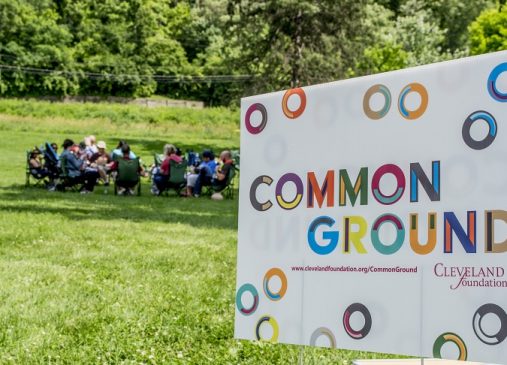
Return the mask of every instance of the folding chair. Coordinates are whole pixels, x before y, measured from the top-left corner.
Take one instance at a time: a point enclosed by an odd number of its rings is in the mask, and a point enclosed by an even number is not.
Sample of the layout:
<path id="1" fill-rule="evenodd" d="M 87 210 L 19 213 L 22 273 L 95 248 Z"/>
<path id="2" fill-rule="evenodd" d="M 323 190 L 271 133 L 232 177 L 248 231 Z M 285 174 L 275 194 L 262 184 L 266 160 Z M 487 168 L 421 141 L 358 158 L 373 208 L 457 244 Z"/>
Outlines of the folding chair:
<path id="1" fill-rule="evenodd" d="M 214 193 L 222 193 L 225 198 L 232 199 L 234 198 L 234 179 L 236 175 L 237 170 L 234 164 L 229 171 L 229 173 L 227 177 L 225 186 L 221 185 L 213 185 L 203 187 L 203 194 L 206 195 L 210 195 L 210 196 Z"/>
<path id="2" fill-rule="evenodd" d="M 141 183 L 139 171 L 140 171 L 140 161 L 138 158 L 129 160 L 123 158 L 119 158 L 116 160 L 118 164 L 117 173 L 114 182 L 114 194 L 118 196 L 118 191 L 120 187 L 124 187 L 130 189 L 137 187 L 137 196 L 141 196 Z"/>
<path id="3" fill-rule="evenodd" d="M 74 191 L 79 191 L 81 187 L 82 183 L 75 181 L 77 180 L 73 178 L 68 175 L 67 164 L 67 158 L 63 155 L 61 156 L 60 157 L 60 172 L 59 179 L 60 181 L 58 185 L 61 188 L 58 190 L 65 191 L 67 187 Z"/>
<path id="4" fill-rule="evenodd" d="M 175 190 L 178 196 L 181 192 L 186 186 L 186 180 L 185 176 L 187 168 L 187 164 L 186 159 L 179 163 L 173 160 L 170 161 L 170 166 L 168 184 L 166 190 L 167 192 L 171 189 Z"/>
<path id="5" fill-rule="evenodd" d="M 32 151 L 28 150 L 27 152 L 26 150 L 26 177 L 25 186 L 28 187 L 30 186 L 30 180 L 33 179 L 34 181 L 34 186 L 39 187 L 44 187 L 46 183 L 45 176 L 41 176 L 34 173 L 34 169 L 31 168 L 30 164 L 30 160 Z"/>

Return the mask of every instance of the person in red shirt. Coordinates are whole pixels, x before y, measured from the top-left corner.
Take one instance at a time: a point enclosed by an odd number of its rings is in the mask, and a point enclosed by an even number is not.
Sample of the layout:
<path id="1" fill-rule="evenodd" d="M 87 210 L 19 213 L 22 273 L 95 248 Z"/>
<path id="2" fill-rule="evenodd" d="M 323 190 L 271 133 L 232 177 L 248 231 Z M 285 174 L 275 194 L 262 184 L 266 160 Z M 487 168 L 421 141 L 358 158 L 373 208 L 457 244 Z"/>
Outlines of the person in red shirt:
<path id="1" fill-rule="evenodd" d="M 175 146 L 171 144 L 166 144 L 164 147 L 164 154 L 165 158 L 162 163 L 160 167 L 160 172 L 154 176 L 153 180 L 155 184 L 159 194 L 167 188 L 170 174 L 170 161 L 172 160 L 178 163 L 182 162 L 182 158 L 176 154 L 177 150 Z"/>

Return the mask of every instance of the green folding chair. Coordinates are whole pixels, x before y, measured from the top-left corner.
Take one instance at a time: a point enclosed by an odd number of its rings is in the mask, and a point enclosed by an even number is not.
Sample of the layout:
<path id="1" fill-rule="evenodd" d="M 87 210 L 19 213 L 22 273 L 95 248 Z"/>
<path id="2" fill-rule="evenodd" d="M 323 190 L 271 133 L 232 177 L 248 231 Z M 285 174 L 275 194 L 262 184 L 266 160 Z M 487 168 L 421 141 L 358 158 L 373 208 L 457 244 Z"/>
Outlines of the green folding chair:
<path id="1" fill-rule="evenodd" d="M 155 153 L 153 154 L 154 158 L 154 165 L 158 167 L 161 165 L 164 159 L 164 155 Z"/>
<path id="2" fill-rule="evenodd" d="M 234 166 L 237 171 L 241 170 L 240 169 L 240 151 L 238 150 L 233 150 L 232 152 L 231 150 L 232 158 L 233 162 L 234 160 Z"/>
<path id="3" fill-rule="evenodd" d="M 179 163 L 171 159 L 170 164 L 169 177 L 168 181 L 168 185 L 166 190 L 167 192 L 172 189 L 179 195 L 184 188 L 185 190 L 186 184 L 186 180 L 185 176 L 187 168 L 187 164 L 185 160 Z"/>
<path id="4" fill-rule="evenodd" d="M 140 161 L 138 158 L 129 160 L 123 158 L 119 158 L 115 160 L 118 164 L 117 173 L 114 182 L 114 194 L 118 196 L 118 191 L 120 187 L 124 187 L 132 189 L 136 187 L 137 196 L 141 196 L 141 183 L 139 171 L 140 171 Z"/>
<path id="5" fill-rule="evenodd" d="M 229 173 L 227 177 L 225 186 L 219 185 L 221 186 L 213 185 L 204 187 L 204 195 L 211 195 L 214 193 L 222 193 L 223 196 L 228 199 L 233 199 L 234 195 L 235 185 L 234 187 L 235 177 L 237 172 L 237 168 L 234 164 L 229 171 Z"/>

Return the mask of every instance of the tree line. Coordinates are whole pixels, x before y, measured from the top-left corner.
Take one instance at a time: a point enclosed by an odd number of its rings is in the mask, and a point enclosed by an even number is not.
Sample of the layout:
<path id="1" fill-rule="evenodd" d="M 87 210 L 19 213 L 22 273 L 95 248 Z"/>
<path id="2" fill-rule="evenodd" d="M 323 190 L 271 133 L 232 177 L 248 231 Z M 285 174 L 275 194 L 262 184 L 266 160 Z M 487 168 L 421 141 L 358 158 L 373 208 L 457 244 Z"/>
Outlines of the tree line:
<path id="1" fill-rule="evenodd" d="M 236 104 L 241 96 L 392 70 L 449 59 L 507 49 L 507 7 L 504 0 L 258 0 L 9 0 L 0 0 L 0 96 L 81 95 L 150 96 L 155 95 L 202 100 L 212 105 Z"/>

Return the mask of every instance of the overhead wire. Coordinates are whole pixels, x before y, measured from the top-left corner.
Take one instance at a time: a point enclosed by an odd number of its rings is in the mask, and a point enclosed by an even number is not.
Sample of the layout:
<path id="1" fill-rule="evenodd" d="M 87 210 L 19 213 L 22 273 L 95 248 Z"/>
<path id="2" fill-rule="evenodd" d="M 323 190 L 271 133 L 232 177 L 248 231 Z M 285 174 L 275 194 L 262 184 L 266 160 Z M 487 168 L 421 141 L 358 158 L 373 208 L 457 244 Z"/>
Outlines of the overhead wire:
<path id="1" fill-rule="evenodd" d="M 235 75 L 231 74 L 227 75 L 194 75 L 178 74 L 174 75 L 164 74 L 129 74 L 105 72 L 92 72 L 81 70 L 67 70 L 53 69 L 20 65 L 8 64 L 0 62 L 0 71 L 15 73 L 14 72 L 32 75 L 63 75 L 71 77 L 86 78 L 92 80 L 103 80 L 124 81 L 127 79 L 153 80 L 159 83 L 226 83 L 243 82 L 259 78 L 258 76 L 252 75 Z M 14 62 L 19 61 L 19 57 L 2 53 L 0 53 L 0 61 L 9 60 Z M 74 64 L 77 66 L 85 66 L 82 64 Z"/>
<path id="2" fill-rule="evenodd" d="M 120 74 L 105 72 L 102 73 L 94 72 L 63 70 L 42 68 L 13 65 L 0 64 L 0 69 L 9 72 L 20 72 L 25 74 L 38 75 L 48 75 L 53 74 L 71 76 L 75 76 L 81 78 L 123 81 L 126 79 L 136 79 L 153 80 L 160 83 L 221 83 L 242 82 L 257 78 L 253 75 L 188 75 L 182 74 L 174 75 L 152 74 Z"/>

